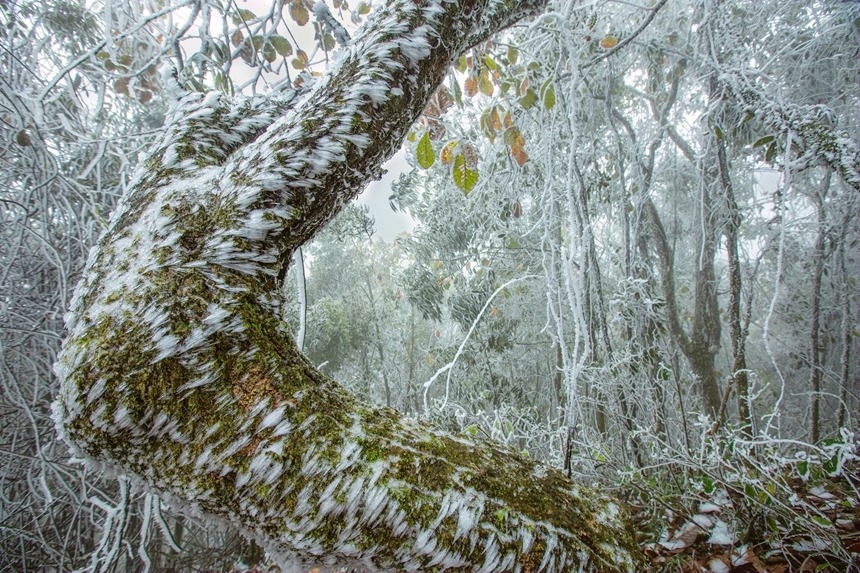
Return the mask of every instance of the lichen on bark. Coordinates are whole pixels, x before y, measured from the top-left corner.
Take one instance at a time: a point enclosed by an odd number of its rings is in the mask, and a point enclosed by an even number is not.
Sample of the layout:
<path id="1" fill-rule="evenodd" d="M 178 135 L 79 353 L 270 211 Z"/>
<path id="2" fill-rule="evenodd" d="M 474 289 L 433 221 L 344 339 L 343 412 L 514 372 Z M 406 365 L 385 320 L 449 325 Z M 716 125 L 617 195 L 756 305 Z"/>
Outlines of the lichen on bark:
<path id="1" fill-rule="evenodd" d="M 404 418 L 392 410 L 366 406 L 318 371 L 300 354 L 282 317 L 279 283 L 294 249 L 308 240 L 358 192 L 397 148 L 456 56 L 467 47 L 542 7 L 541 0 L 395 0 L 377 11 L 323 78 L 302 93 L 286 92 L 233 101 L 220 94 L 184 94 L 161 143 L 142 164 L 88 262 L 66 318 L 69 332 L 56 367 L 62 388 L 53 409 L 58 429 L 76 455 L 111 471 L 124 473 L 186 510 L 237 526 L 285 564 L 359 567 L 379 571 L 631 571 L 639 553 L 617 503 L 597 492 L 576 486 L 558 472 L 493 445 L 475 443 Z"/>

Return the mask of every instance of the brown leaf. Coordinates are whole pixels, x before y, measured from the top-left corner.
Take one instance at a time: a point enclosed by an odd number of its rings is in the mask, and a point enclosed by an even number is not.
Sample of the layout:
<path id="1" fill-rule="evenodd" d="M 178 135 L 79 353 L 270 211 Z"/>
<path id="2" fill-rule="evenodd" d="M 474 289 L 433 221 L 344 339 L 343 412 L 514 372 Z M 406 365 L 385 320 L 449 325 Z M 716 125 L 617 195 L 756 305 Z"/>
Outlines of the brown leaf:
<path id="1" fill-rule="evenodd" d="M 304 5 L 301 0 L 295 0 L 290 4 L 289 13 L 292 18 L 299 26 L 303 26 L 307 24 L 309 20 L 309 13 L 307 9 Z"/>
<path id="2" fill-rule="evenodd" d="M 529 160 L 528 156 L 526 152 L 522 146 L 511 146 L 511 153 L 517 164 L 521 167 Z"/>
<path id="3" fill-rule="evenodd" d="M 478 81 L 476 76 L 469 76 L 464 83 L 464 91 L 469 97 L 473 97 L 477 94 L 478 90 Z"/>

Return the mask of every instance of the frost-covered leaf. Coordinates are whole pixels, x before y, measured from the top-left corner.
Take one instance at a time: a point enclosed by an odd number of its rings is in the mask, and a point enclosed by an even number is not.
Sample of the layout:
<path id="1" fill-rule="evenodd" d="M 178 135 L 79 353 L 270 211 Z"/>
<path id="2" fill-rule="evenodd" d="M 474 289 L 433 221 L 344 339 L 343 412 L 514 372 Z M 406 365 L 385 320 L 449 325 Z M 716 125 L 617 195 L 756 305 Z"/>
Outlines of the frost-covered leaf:
<path id="1" fill-rule="evenodd" d="M 236 14 L 232 15 L 232 19 L 233 23 L 238 25 L 256 20 L 257 16 L 253 11 L 246 9 L 239 9 Z"/>
<path id="2" fill-rule="evenodd" d="M 549 110 L 553 109 L 556 103 L 556 98 L 554 86 L 551 80 L 547 80 L 543 87 L 543 103 L 544 109 Z"/>
<path id="3" fill-rule="evenodd" d="M 613 48 L 617 45 L 619 40 L 617 36 L 609 34 L 605 36 L 601 39 L 599 43 L 600 47 L 605 49 L 609 49 Z"/>
<path id="4" fill-rule="evenodd" d="M 477 94 L 478 90 L 478 78 L 475 76 L 469 76 L 464 82 L 464 90 L 467 96 L 473 97 Z"/>
<path id="5" fill-rule="evenodd" d="M 296 57 L 292 60 L 291 64 L 295 69 L 302 70 L 306 68 L 308 64 L 308 57 L 307 53 L 302 50 L 298 50 L 296 53 Z"/>
<path id="6" fill-rule="evenodd" d="M 300 26 L 306 25 L 309 21 L 309 13 L 307 9 L 304 5 L 301 0 L 294 0 L 290 5 L 289 12 L 292 19 Z"/>
<path id="7" fill-rule="evenodd" d="M 424 169 L 429 169 L 435 162 L 435 155 L 429 132 L 427 130 L 420 139 L 417 146 L 416 153 L 417 160 L 420 166 Z"/>
<path id="8" fill-rule="evenodd" d="M 277 53 L 283 57 L 287 57 L 293 54 L 293 49 L 291 44 L 287 38 L 279 35 L 272 35 L 268 40 Z"/>
<path id="9" fill-rule="evenodd" d="M 492 82 L 490 78 L 490 73 L 487 69 L 483 69 L 480 73 L 478 77 L 478 82 L 479 88 L 482 93 L 487 96 L 492 96 L 494 92 L 494 88 Z"/>
<path id="10" fill-rule="evenodd" d="M 439 157 L 444 164 L 449 164 L 453 161 L 454 155 L 454 150 L 456 147 L 458 142 L 455 140 L 447 143 L 442 149 Z"/>
<path id="11" fill-rule="evenodd" d="M 477 171 L 469 168 L 464 154 L 458 154 L 454 161 L 454 165 L 452 174 L 455 184 L 463 191 L 465 195 L 468 195 L 477 183 L 479 175 Z"/>
<path id="12" fill-rule="evenodd" d="M 537 101 L 538 96 L 536 92 L 532 88 L 528 88 L 525 93 L 520 99 L 520 103 L 524 109 L 529 109 L 534 106 Z"/>

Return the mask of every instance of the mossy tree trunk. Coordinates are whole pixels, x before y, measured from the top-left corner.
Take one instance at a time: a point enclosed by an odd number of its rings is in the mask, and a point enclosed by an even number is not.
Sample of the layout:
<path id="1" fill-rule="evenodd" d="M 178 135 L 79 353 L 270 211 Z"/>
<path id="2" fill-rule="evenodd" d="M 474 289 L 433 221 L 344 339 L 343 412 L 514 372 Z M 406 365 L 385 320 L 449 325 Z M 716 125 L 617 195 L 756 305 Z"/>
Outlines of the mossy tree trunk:
<path id="1" fill-rule="evenodd" d="M 279 283 L 293 254 L 368 183 L 397 148 L 454 60 L 463 50 L 523 17 L 539 12 L 545 0 L 394 0 L 376 11 L 325 75 L 304 91 L 234 101 L 216 93 L 183 95 L 161 143 L 139 169 L 91 256 L 67 317 L 68 336 L 56 367 L 62 389 L 53 409 L 58 428 L 76 455 L 106 470 L 124 473 L 188 511 L 237 526 L 282 562 L 300 566 L 340 564 L 380 571 L 456 570 L 515 571 L 634 570 L 638 551 L 617 505 L 607 497 L 572 484 L 562 474 L 490 445 L 480 445 L 404 419 L 390 409 L 366 406 L 319 372 L 302 356 L 282 319 Z"/>

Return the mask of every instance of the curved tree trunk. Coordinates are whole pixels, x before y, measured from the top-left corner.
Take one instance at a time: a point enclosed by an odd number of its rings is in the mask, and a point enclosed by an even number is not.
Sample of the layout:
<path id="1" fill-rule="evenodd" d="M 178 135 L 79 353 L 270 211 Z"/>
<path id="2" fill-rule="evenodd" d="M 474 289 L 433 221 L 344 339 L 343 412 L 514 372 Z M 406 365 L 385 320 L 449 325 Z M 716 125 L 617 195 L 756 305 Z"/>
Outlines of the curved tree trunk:
<path id="1" fill-rule="evenodd" d="M 163 142 L 140 168 L 87 265 L 67 315 L 68 336 L 56 367 L 62 388 L 53 410 L 58 429 L 76 454 L 109 471 L 125 473 L 184 509 L 237 526 L 286 565 L 345 565 L 381 571 L 441 569 L 499 571 L 634 570 L 638 551 L 614 501 L 571 483 L 562 474 L 491 445 L 478 445 L 402 418 L 391 409 L 367 407 L 313 368 L 298 350 L 288 327 L 280 321 L 281 296 L 277 287 L 295 250 L 307 241 L 374 177 L 399 145 L 456 56 L 494 32 L 542 8 L 543 0 L 394 0 L 373 15 L 325 76 L 301 94 L 285 93 L 233 102 L 218 94 L 183 96 Z"/>

